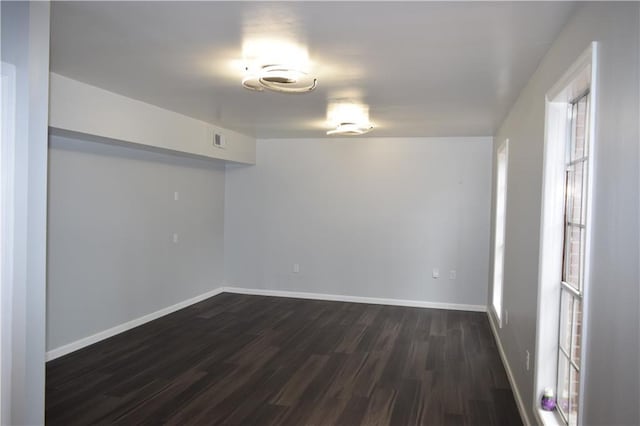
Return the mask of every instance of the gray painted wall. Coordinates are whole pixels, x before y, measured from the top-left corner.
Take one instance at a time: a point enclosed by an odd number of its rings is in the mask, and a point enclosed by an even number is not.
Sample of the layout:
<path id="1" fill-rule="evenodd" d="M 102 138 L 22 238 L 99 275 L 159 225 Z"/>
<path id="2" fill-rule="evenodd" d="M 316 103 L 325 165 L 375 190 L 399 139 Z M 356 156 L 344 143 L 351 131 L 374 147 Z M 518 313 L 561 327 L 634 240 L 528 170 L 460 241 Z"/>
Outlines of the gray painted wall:
<path id="1" fill-rule="evenodd" d="M 253 167 L 227 166 L 225 214 L 225 230 L 226 282 L 231 286 L 411 300 L 486 306 L 487 299 L 491 160 L 491 137 L 476 138 L 375 138 L 284 140 L 259 140 L 257 146 L 257 165 Z M 435 267 L 440 269 L 441 278 L 434 280 L 430 274 Z M 450 269 L 458 271 L 456 280 L 449 280 Z M 300 264 L 300 273 L 293 273 L 293 264 Z"/>
<path id="2" fill-rule="evenodd" d="M 13 260 L 13 280 L 3 282 L 3 286 L 10 287 L 11 293 L 8 301 L 4 299 L 8 294 L 3 287 L 2 314 L 3 347 L 2 360 L 2 402 L 0 420 L 3 424 L 20 425 L 35 425 L 44 423 L 45 347 L 45 298 L 46 240 L 48 83 L 49 53 L 49 28 L 50 6 L 48 2 L 2 2 L 0 6 L 2 25 L 1 45 L 2 61 L 16 66 L 15 140 L 13 181 L 8 183 L 13 188 Z M 3 346 L 10 341 L 10 349 Z"/>
<path id="3" fill-rule="evenodd" d="M 599 41 L 599 101 L 597 107 L 595 153 L 595 166 L 592 257 L 592 280 L 589 297 L 590 325 L 585 381 L 584 424 L 640 424 L 640 378 L 639 327 L 639 223 L 639 95 L 639 14 L 640 3 L 594 3 L 581 6 L 558 37 L 502 124 L 495 138 L 495 148 L 507 137 L 510 141 L 507 206 L 504 305 L 509 312 L 509 323 L 498 332 L 529 415 L 533 420 L 534 383 L 533 372 L 524 370 L 524 352 L 535 348 L 543 151 L 545 94 L 592 41 Z"/>
<path id="4" fill-rule="evenodd" d="M 224 257 L 223 252 L 225 171 L 222 163 L 217 160 L 203 160 L 186 158 L 115 145 L 51 136 L 50 141 L 49 208 L 47 314 L 47 350 L 53 349 L 201 294 L 221 286 L 224 272 Z M 178 243 L 173 242 L 173 233 L 178 233 Z M 175 190 L 179 193 L 178 201 L 173 200 Z"/>

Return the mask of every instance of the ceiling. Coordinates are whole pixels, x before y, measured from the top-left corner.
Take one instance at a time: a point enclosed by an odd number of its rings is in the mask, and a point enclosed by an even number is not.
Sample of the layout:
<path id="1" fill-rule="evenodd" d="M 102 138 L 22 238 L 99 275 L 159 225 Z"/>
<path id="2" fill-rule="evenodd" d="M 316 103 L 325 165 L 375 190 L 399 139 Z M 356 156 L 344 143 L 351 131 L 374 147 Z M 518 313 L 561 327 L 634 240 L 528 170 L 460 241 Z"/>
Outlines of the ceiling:
<path id="1" fill-rule="evenodd" d="M 258 138 L 325 137 L 327 105 L 330 100 L 347 98 L 369 104 L 371 121 L 377 126 L 370 136 L 491 136 L 576 6 L 573 2 L 174 2 L 52 2 L 51 68 L 53 72 Z M 287 38 L 307 47 L 318 88 L 307 94 L 287 94 L 249 91 L 241 86 L 243 41 L 255 37 Z"/>

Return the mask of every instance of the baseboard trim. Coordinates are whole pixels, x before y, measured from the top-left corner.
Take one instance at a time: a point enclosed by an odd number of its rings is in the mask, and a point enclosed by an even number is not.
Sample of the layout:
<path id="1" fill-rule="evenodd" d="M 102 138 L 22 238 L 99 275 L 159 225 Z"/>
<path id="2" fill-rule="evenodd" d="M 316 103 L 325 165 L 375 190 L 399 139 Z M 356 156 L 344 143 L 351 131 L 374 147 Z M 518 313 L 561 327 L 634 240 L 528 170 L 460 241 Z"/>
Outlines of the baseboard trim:
<path id="1" fill-rule="evenodd" d="M 131 329 L 194 304 L 223 292 L 223 288 L 221 287 L 210 291 L 159 310 L 127 322 L 67 344 L 46 352 L 45 360 L 50 361 L 98 342 Z"/>
<path id="2" fill-rule="evenodd" d="M 240 294 L 295 298 L 360 303 L 399 306 L 456 310 L 480 312 L 486 312 L 487 308 L 483 305 L 456 304 L 435 302 L 354 296 L 290 291 L 246 288 L 229 286 L 224 286 L 175 304 L 127 322 L 51 350 L 47 352 L 45 358 L 47 362 L 68 354 L 131 329 L 224 292 Z"/>
<path id="3" fill-rule="evenodd" d="M 411 300 L 384 298 L 366 297 L 343 295 L 291 291 L 264 289 L 256 289 L 228 286 L 222 288 L 224 292 L 253 295 L 255 295 L 307 299 L 333 301 L 385 305 L 415 307 L 467 311 L 482 312 L 486 312 L 488 308 L 484 305 L 454 304 L 450 303 L 432 302 Z"/>
<path id="4" fill-rule="evenodd" d="M 517 406 L 521 417 L 525 425 L 529 426 L 533 424 L 530 420 L 517 385 L 502 345 L 498 335 L 496 326 L 493 320 L 492 315 L 488 314 L 489 323 L 504 367 L 506 371 L 511 387 L 515 396 Z"/>

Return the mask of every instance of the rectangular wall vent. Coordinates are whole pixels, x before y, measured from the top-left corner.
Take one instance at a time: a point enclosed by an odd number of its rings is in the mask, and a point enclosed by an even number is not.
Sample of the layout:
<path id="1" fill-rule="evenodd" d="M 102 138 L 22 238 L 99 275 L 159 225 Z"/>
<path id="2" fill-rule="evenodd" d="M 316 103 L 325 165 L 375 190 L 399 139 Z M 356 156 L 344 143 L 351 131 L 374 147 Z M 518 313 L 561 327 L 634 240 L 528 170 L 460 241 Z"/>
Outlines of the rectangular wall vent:
<path id="1" fill-rule="evenodd" d="M 226 143 L 225 139 L 223 135 L 217 132 L 214 132 L 213 137 L 213 146 L 214 146 L 221 149 L 225 149 L 226 147 Z"/>

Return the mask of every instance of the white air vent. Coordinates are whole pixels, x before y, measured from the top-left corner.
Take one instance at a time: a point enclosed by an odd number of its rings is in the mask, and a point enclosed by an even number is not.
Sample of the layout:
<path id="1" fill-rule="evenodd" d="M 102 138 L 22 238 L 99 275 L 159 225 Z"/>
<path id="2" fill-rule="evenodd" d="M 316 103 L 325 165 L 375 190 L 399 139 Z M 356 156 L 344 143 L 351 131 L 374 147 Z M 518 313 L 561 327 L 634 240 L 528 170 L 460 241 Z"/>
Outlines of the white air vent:
<path id="1" fill-rule="evenodd" d="M 220 133 L 214 132 L 213 135 L 213 146 L 218 148 L 221 149 L 225 149 L 226 147 L 226 142 L 224 136 Z"/>

